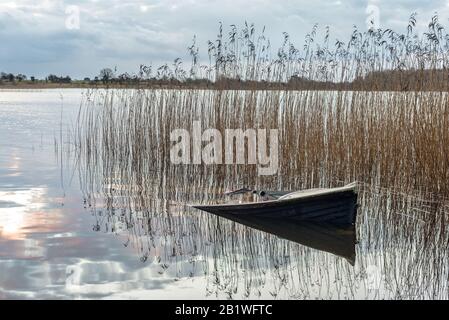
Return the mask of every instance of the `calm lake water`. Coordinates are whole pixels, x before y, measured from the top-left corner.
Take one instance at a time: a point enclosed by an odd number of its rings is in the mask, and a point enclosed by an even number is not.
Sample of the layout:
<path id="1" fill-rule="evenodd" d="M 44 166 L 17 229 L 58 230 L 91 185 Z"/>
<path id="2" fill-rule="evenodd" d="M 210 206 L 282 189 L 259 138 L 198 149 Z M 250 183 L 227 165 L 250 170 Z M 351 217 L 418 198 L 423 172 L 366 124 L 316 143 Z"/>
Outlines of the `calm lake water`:
<path id="1" fill-rule="evenodd" d="M 210 182 L 194 178 L 186 190 L 185 181 L 158 184 L 152 189 L 138 192 L 123 181 L 114 181 L 114 177 L 105 175 L 104 165 L 96 159 L 85 162 L 75 155 L 74 138 L 83 90 L 0 91 L 0 299 L 79 299 L 99 298 L 116 299 L 213 299 L 217 298 L 290 299 L 382 299 L 386 298 L 415 299 L 449 299 L 448 229 L 442 227 L 447 221 L 448 205 L 435 207 L 425 200 L 407 195 L 400 195 L 363 185 L 359 185 L 359 218 L 354 230 L 331 230 L 307 225 L 283 226 L 274 231 L 266 224 L 254 228 L 196 211 L 185 206 L 192 198 L 184 194 L 214 192 Z M 427 216 L 438 215 L 440 224 L 429 225 Z"/>

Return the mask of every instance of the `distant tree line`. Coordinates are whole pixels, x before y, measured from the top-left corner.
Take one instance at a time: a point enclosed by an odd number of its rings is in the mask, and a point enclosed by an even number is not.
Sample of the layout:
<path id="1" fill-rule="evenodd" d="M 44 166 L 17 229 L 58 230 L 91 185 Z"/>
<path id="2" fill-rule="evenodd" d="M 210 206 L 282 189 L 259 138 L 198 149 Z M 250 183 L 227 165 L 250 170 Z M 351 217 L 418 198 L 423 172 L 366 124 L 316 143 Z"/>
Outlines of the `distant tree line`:
<path id="1" fill-rule="evenodd" d="M 16 75 L 12 73 L 1 72 L 0 74 L 0 78 L 1 82 L 20 82 L 27 81 L 28 79 L 27 75 L 21 74 L 16 74 Z M 57 76 L 53 74 L 51 74 L 46 77 L 44 81 L 46 82 L 57 83 L 71 83 L 72 79 L 68 76 Z M 29 79 L 30 82 L 34 82 L 39 81 L 33 76 L 32 75 Z"/>
<path id="2" fill-rule="evenodd" d="M 237 78 L 230 78 L 223 76 L 218 76 L 215 81 L 205 78 L 191 78 L 187 77 L 181 78 L 177 77 L 172 73 L 161 74 L 151 77 L 145 76 L 141 74 L 137 75 L 129 75 L 128 73 L 120 74 L 116 76 L 112 69 L 107 68 L 100 71 L 99 77 L 96 77 L 96 82 L 113 85 L 115 84 L 132 86 L 137 85 L 144 87 L 180 87 L 210 89 L 249 90 L 262 90 L 266 89 L 279 90 L 339 90 L 402 91 L 427 90 L 438 90 L 449 91 L 449 70 L 387 70 L 371 72 L 364 76 L 355 78 L 353 81 L 339 81 L 341 82 L 312 80 L 295 75 L 291 76 L 289 80 L 285 82 L 278 81 L 254 80 L 244 80 Z"/>
<path id="3" fill-rule="evenodd" d="M 109 68 L 102 69 L 99 74 L 92 79 L 86 77 L 82 80 L 72 80 L 70 76 L 57 76 L 53 74 L 48 75 L 44 80 L 37 80 L 32 76 L 28 79 L 25 74 L 0 73 L 0 83 L 16 83 L 27 82 L 63 84 L 70 84 L 74 83 L 86 85 L 129 86 L 135 86 L 147 88 L 187 88 L 210 89 L 246 90 L 358 90 L 381 91 L 389 90 L 394 91 L 435 90 L 449 91 L 449 70 L 421 70 L 387 70 L 371 72 L 362 77 L 357 77 L 352 82 L 339 82 L 310 80 L 296 75 L 291 76 L 287 82 L 259 80 L 243 80 L 239 78 L 231 78 L 221 75 L 213 81 L 206 78 L 187 77 L 179 71 L 173 72 L 168 68 L 159 68 L 157 73 L 153 77 L 149 71 L 149 67 L 142 66 L 138 74 L 123 73 L 116 75 L 116 71 Z"/>
<path id="4" fill-rule="evenodd" d="M 46 80 L 47 82 L 56 83 L 71 83 L 72 81 L 72 79 L 68 76 L 62 77 L 64 76 L 58 76 L 51 74 L 47 76 Z"/>
<path id="5" fill-rule="evenodd" d="M 13 82 L 17 81 L 20 82 L 26 80 L 27 80 L 27 76 L 23 74 L 19 74 L 15 75 L 13 73 L 9 73 L 1 72 L 0 75 L 0 80 L 3 81 Z"/>

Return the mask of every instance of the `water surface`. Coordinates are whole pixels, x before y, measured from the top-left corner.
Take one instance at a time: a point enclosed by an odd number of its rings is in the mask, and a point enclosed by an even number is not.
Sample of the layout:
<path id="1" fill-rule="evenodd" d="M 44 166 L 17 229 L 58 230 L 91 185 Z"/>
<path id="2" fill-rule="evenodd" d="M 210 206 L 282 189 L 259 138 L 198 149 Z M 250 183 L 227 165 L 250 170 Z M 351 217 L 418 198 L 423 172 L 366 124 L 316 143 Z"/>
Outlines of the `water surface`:
<path id="1" fill-rule="evenodd" d="M 200 175 L 193 177 L 146 175 L 144 181 L 137 181 L 125 163 L 116 163 L 108 157 L 85 159 L 78 156 L 75 147 L 79 107 L 85 96 L 83 90 L 60 90 L 0 91 L 0 298 L 7 299 L 137 298 L 150 299 L 256 298 L 307 299 L 399 298 L 414 299 L 448 298 L 448 231 L 437 224 L 430 226 L 426 218 L 430 214 L 436 214 L 444 220 L 447 205 L 433 208 L 431 203 L 411 196 L 403 196 L 360 184 L 360 205 L 358 222 L 355 230 L 357 241 L 349 251 L 355 252 L 352 257 L 330 250 L 321 250 L 294 241 L 286 235 L 281 236 L 193 210 L 184 205 L 195 199 L 205 201 L 218 195 L 219 186 Z"/>

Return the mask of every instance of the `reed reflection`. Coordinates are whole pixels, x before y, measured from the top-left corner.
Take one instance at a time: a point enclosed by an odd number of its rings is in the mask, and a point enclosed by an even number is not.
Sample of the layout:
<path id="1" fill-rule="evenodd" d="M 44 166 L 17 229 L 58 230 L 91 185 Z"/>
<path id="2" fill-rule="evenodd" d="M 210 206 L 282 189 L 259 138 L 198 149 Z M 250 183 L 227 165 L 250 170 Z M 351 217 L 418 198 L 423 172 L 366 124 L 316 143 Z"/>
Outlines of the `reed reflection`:
<path id="1" fill-rule="evenodd" d="M 94 175 L 89 172 L 81 172 L 88 183 L 84 184 L 86 206 L 95 217 L 94 231 L 112 233 L 124 239 L 122 244 L 135 251 L 142 262 L 157 265 L 160 276 L 169 275 L 176 281 L 184 278 L 206 279 L 205 296 L 232 298 L 252 298 L 265 297 L 288 298 L 334 298 L 341 299 L 364 298 L 448 298 L 448 258 L 447 206 L 423 200 L 417 196 L 408 196 L 365 185 L 359 184 L 360 211 L 356 226 L 344 229 L 301 222 L 286 221 L 274 221 L 269 219 L 233 217 L 219 217 L 190 208 L 185 204 L 194 202 L 211 203 L 223 201 L 220 187 L 203 181 L 198 181 L 190 186 L 191 193 L 184 192 L 186 186 L 175 184 L 176 179 L 148 180 L 144 183 L 130 183 L 129 177 L 121 171 L 122 176 L 111 179 L 110 173 Z"/>

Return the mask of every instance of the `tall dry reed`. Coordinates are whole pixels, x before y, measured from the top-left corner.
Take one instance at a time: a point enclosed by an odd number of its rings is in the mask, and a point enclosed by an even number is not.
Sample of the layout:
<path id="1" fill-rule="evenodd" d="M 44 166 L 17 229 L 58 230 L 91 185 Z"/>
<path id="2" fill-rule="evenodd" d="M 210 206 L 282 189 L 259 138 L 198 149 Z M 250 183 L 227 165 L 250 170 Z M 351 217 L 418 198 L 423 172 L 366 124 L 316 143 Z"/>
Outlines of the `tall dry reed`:
<path id="1" fill-rule="evenodd" d="M 354 31 L 347 45 L 338 40 L 332 50 L 327 29 L 323 43 L 316 43 L 317 28 L 308 36 L 303 50 L 294 49 L 288 35 L 275 58 L 271 58 L 268 42 L 263 35 L 258 37 L 250 24 L 240 33 L 232 26 L 227 41 L 221 27 L 217 41 L 209 43 L 210 63 L 200 67 L 197 46 L 191 45 L 192 65 L 189 75 L 194 78 L 287 81 L 295 76 L 309 80 L 339 83 L 363 79 L 358 90 L 317 90 L 320 86 L 301 91 L 285 90 L 191 90 L 163 89 L 96 90 L 86 92 L 80 111 L 75 132 L 75 144 L 81 182 L 86 203 L 97 218 L 94 228 L 125 235 L 124 245 L 134 246 L 143 261 L 155 261 L 161 274 L 168 271 L 178 278 L 206 275 L 208 282 L 206 290 L 211 295 L 247 298 L 267 295 L 294 298 L 448 298 L 447 278 L 449 170 L 449 98 L 440 74 L 446 72 L 448 38 L 435 16 L 430 23 L 428 32 L 418 36 L 412 31 L 416 22 L 414 14 L 404 35 L 388 30 Z M 361 211 L 358 226 L 357 262 L 355 270 L 343 260 L 228 221 L 189 210 L 184 204 L 219 200 L 224 190 L 245 186 L 261 189 L 295 189 L 341 185 L 354 180 L 359 181 Z M 170 161 L 170 131 L 181 128 L 191 131 L 194 120 L 201 120 L 202 128 L 231 129 L 263 128 L 279 130 L 279 171 L 273 176 L 258 176 L 256 165 L 173 165 Z M 374 265 L 381 272 L 381 290 L 370 290 L 366 283 L 367 269 Z M 160 77 L 183 77 L 178 65 L 175 73 L 167 67 L 158 70 Z M 391 91 L 380 91 L 386 82 Z"/>

